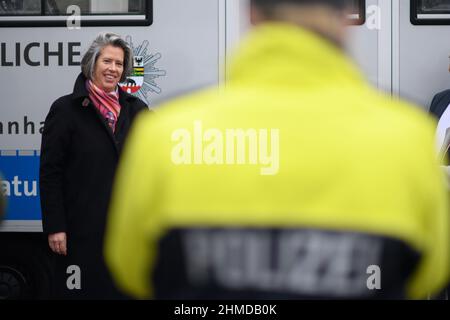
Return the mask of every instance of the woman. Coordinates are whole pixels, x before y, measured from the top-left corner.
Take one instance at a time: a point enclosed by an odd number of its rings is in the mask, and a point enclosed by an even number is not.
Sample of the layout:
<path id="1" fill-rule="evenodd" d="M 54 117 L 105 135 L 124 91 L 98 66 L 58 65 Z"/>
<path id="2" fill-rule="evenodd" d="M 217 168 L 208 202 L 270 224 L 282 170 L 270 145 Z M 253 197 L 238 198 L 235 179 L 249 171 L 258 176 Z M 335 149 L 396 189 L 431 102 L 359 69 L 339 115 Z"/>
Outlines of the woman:
<path id="1" fill-rule="evenodd" d="M 124 81 L 131 71 L 133 58 L 131 50 L 125 41 L 115 34 L 102 32 L 94 41 L 83 58 L 81 64 L 82 72 L 76 80 L 73 92 L 56 100 L 51 107 L 46 118 L 42 138 L 40 172 L 40 190 L 43 226 L 44 232 L 48 234 L 48 243 L 55 257 L 55 293 L 57 298 L 106 299 L 122 298 L 115 288 L 103 261 L 102 248 L 104 230 L 110 194 L 117 165 L 124 141 L 132 123 L 138 113 L 147 108 L 146 104 L 137 98 L 119 89 L 118 83 Z"/>

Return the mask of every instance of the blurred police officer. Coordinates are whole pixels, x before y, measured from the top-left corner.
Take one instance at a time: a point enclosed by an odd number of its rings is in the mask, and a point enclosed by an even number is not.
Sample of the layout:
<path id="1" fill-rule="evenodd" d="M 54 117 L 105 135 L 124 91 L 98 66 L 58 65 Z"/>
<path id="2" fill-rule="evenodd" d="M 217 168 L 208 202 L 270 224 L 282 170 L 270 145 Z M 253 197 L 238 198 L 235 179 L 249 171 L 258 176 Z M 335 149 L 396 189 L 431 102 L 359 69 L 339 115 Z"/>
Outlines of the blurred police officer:
<path id="1" fill-rule="evenodd" d="M 163 107 L 155 117 L 143 116 L 138 120 L 118 174 L 107 232 L 106 257 L 115 279 L 122 289 L 140 298 L 189 299 L 262 298 L 302 299 L 342 298 L 423 298 L 442 289 L 448 280 L 449 264 L 448 204 L 443 178 L 435 152 L 433 132 L 434 122 L 423 113 L 405 103 L 392 100 L 370 87 L 344 53 L 346 8 L 344 0 L 253 0 L 252 17 L 257 26 L 233 59 L 226 88 L 205 91 L 174 101 Z"/>

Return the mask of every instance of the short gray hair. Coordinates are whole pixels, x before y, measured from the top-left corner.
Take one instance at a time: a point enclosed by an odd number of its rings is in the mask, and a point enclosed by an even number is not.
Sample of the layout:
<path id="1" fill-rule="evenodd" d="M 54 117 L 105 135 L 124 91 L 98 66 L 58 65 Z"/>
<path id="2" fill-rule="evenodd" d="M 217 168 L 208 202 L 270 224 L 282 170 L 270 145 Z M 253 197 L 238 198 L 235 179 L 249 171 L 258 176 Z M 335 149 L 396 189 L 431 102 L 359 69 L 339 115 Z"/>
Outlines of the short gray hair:
<path id="1" fill-rule="evenodd" d="M 95 68 L 95 64 L 97 61 L 102 49 L 109 45 L 120 48 L 124 51 L 124 66 L 122 76 L 119 82 L 124 82 L 128 76 L 132 73 L 133 63 L 133 53 L 130 47 L 126 41 L 122 39 L 119 35 L 113 33 L 105 32 L 101 32 L 92 43 L 87 51 L 84 55 L 81 62 L 81 66 L 82 72 L 86 78 L 91 79 L 93 78 Z"/>

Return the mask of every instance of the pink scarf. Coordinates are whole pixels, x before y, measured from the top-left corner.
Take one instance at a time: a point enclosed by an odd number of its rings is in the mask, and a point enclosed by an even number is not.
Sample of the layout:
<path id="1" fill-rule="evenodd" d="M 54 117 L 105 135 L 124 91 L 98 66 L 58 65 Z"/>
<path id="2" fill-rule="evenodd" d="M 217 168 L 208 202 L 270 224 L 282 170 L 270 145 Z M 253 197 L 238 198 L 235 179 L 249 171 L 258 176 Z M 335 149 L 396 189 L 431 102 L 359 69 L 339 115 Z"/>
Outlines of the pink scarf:
<path id="1" fill-rule="evenodd" d="M 113 133 L 115 132 L 117 121 L 120 113 L 121 107 L 119 103 L 119 95 L 117 91 L 107 93 L 103 90 L 99 88 L 90 80 L 86 81 L 86 86 L 89 93 L 89 97 L 102 116 L 106 119 Z"/>

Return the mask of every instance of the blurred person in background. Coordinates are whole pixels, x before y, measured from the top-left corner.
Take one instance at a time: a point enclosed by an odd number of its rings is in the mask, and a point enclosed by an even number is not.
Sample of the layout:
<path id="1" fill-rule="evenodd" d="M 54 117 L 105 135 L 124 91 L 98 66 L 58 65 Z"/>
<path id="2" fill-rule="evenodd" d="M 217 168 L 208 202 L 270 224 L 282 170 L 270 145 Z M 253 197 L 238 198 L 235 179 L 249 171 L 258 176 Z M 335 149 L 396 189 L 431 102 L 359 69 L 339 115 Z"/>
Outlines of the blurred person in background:
<path id="1" fill-rule="evenodd" d="M 448 89 L 438 93 L 434 96 L 430 105 L 429 111 L 436 119 L 438 121 L 436 131 L 436 141 L 438 148 L 441 152 L 442 155 L 445 159 L 447 163 L 450 158 L 448 153 L 450 142 L 450 107 L 449 109 L 450 101 L 450 89 Z M 449 66 L 449 73 L 450 71 L 450 64 Z"/>
<path id="2" fill-rule="evenodd" d="M 120 89 L 118 84 L 126 79 L 133 67 L 133 53 L 129 46 L 119 35 L 111 33 L 100 33 L 92 43 L 83 58 L 81 64 L 82 71 L 76 79 L 73 92 L 56 100 L 51 107 L 46 118 L 42 138 L 40 165 L 40 188 L 43 228 L 44 232 L 48 234 L 48 244 L 55 257 L 55 299 L 120 299 L 124 297 L 115 287 L 103 259 L 103 239 L 110 194 L 115 173 L 123 145 L 129 129 L 137 114 L 148 107 L 144 102 Z"/>
<path id="3" fill-rule="evenodd" d="M 434 143 L 434 122 L 430 117 L 405 102 L 395 101 L 371 87 L 343 51 L 346 35 L 346 0 L 253 0 L 252 19 L 256 26 L 235 56 L 230 68 L 226 87 L 199 92 L 164 105 L 155 117 L 144 116 L 137 119 L 117 175 L 106 233 L 105 258 L 116 282 L 126 292 L 139 298 L 180 299 L 418 299 L 439 292 L 449 281 L 449 233 L 448 198 Z"/>
<path id="4" fill-rule="evenodd" d="M 450 157 L 450 107 L 450 89 L 448 89 L 438 93 L 434 96 L 430 105 L 429 112 L 437 119 L 436 136 L 436 143 L 443 161 L 442 168 L 446 176 L 447 188 L 450 189 L 450 168 L 449 163 Z M 450 287 L 446 287 L 448 288 L 435 298 L 440 299 L 448 299 L 448 292 L 450 291 Z M 450 71 L 450 64 L 449 66 L 449 73 Z"/>

